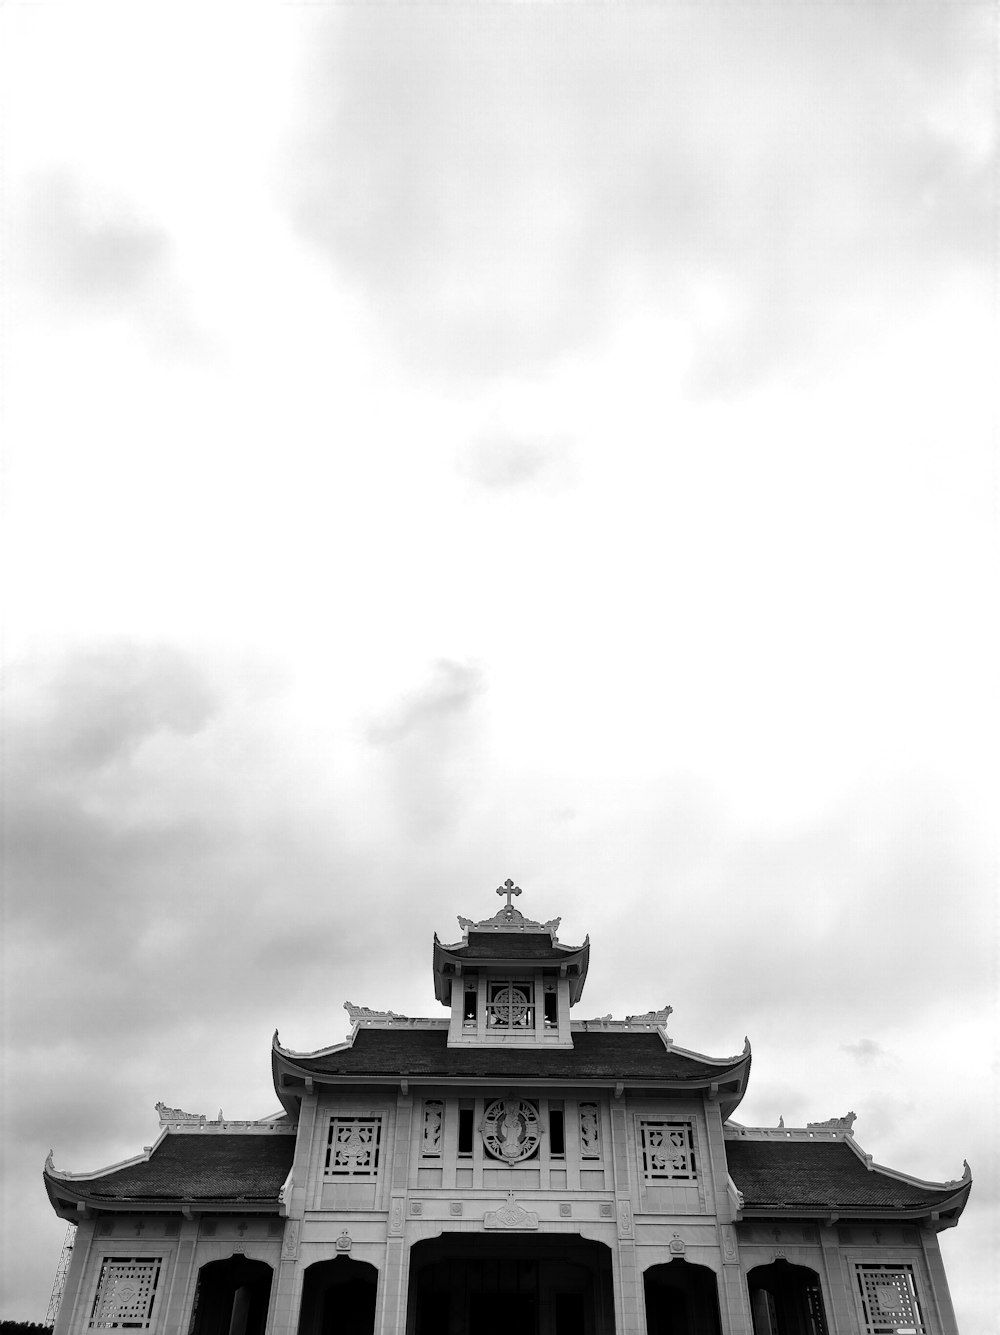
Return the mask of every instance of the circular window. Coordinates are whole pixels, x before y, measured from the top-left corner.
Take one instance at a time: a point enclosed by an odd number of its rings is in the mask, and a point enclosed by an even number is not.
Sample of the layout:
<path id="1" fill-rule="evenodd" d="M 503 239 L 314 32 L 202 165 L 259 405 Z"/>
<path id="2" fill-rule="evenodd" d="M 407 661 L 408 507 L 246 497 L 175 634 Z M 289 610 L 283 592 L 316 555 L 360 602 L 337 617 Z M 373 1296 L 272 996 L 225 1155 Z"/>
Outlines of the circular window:
<path id="1" fill-rule="evenodd" d="M 495 1101 L 487 1107 L 481 1127 L 485 1147 L 492 1156 L 511 1164 L 525 1159 L 536 1153 L 540 1138 L 540 1128 L 537 1111 L 530 1103 L 515 1099 L 501 1099 Z"/>
<path id="2" fill-rule="evenodd" d="M 505 985 L 494 992 L 491 998 L 490 1011 L 491 1020 L 494 1025 L 506 1027 L 531 1027 L 530 999 L 526 989 L 517 986 Z"/>

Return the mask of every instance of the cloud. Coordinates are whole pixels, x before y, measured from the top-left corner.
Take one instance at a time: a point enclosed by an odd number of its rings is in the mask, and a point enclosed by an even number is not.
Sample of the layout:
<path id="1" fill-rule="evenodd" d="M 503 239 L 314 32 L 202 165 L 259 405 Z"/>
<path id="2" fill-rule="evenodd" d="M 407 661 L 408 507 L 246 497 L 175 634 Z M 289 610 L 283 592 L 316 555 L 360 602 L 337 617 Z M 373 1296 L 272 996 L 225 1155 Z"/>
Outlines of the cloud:
<path id="1" fill-rule="evenodd" d="M 991 196 L 987 15 L 970 7 L 807 7 L 729 7 L 415 6 L 405 10 L 355 6 L 336 11 L 316 60 L 287 191 L 296 224 L 365 293 L 406 357 L 429 369 L 476 377 L 537 370 L 601 337 L 626 309 L 650 309 L 687 331 L 691 383 L 705 392 L 740 387 L 878 325 L 888 307 L 914 300 L 944 275 L 989 263 Z"/>
<path id="2" fill-rule="evenodd" d="M 857 1062 L 862 1065 L 869 1065 L 884 1062 L 891 1059 L 891 1054 L 878 1042 L 869 1038 L 863 1038 L 853 1044 L 842 1044 L 842 1050 L 854 1057 Z"/>
<path id="3" fill-rule="evenodd" d="M 424 839 L 440 835 L 460 822 L 482 778 L 482 762 L 478 746 L 478 722 L 475 704 L 487 689 L 483 671 L 475 664 L 441 660 L 434 666 L 429 680 L 368 728 L 368 741 L 383 752 L 384 769 L 402 824 L 411 837 Z"/>
<path id="4" fill-rule="evenodd" d="M 482 670 L 474 665 L 441 660 L 434 666 L 430 680 L 408 696 L 382 720 L 370 724 L 369 739 L 377 745 L 394 744 L 409 738 L 418 737 L 424 743 L 443 742 L 454 723 L 466 719 L 473 701 L 486 689 Z"/>
<path id="5" fill-rule="evenodd" d="M 540 483 L 555 485 L 565 481 L 568 458 L 566 443 L 559 439 L 535 440 L 518 437 L 494 435 L 482 438 L 470 444 L 459 457 L 458 465 L 460 473 L 488 491 L 518 491 Z"/>
<path id="6" fill-rule="evenodd" d="M 163 274 L 169 260 L 170 244 L 163 230 L 141 223 L 105 199 L 85 194 L 79 182 L 65 173 L 54 173 L 36 179 L 27 204 L 26 230 L 30 240 L 29 258 L 33 274 L 54 296 L 71 305 L 121 307 L 144 295 L 152 281 Z"/>
<path id="7" fill-rule="evenodd" d="M 34 295 L 44 298 L 46 316 L 110 317 L 123 315 L 133 320 L 153 349 L 188 353 L 208 347 L 193 322 L 175 273 L 175 246 L 167 230 L 138 218 L 130 207 L 64 170 L 35 175 L 28 183 L 22 208 L 16 213 L 11 227 L 13 271 Z"/>

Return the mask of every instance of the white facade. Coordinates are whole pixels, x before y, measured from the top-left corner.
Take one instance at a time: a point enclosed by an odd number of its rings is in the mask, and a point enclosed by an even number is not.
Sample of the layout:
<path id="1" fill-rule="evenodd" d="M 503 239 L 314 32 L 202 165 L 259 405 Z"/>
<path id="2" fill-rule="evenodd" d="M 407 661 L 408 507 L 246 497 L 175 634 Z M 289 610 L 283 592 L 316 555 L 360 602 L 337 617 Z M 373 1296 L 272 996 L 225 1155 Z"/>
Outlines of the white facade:
<path id="1" fill-rule="evenodd" d="M 562 947 L 553 924 L 535 924 L 513 910 L 508 883 L 508 905 L 486 923 L 463 922 L 463 942 L 435 948 L 435 993 L 451 1012 L 439 1021 L 352 1010 L 352 1039 L 318 1053 L 296 1054 L 274 1043 L 275 1087 L 286 1112 L 258 1124 L 212 1123 L 161 1107 L 162 1135 L 151 1153 L 90 1176 L 45 1172 L 56 1211 L 80 1224 L 56 1335 L 120 1328 L 185 1335 L 572 1335 L 958 1335 L 937 1244 L 937 1231 L 957 1221 L 971 1183 L 929 1184 L 874 1166 L 853 1141 L 849 1119 L 801 1130 L 742 1128 L 730 1118 L 746 1087 L 750 1052 L 718 1060 L 676 1048 L 665 1031 L 669 1009 L 622 1021 L 569 1019 L 585 981 L 589 947 Z"/>

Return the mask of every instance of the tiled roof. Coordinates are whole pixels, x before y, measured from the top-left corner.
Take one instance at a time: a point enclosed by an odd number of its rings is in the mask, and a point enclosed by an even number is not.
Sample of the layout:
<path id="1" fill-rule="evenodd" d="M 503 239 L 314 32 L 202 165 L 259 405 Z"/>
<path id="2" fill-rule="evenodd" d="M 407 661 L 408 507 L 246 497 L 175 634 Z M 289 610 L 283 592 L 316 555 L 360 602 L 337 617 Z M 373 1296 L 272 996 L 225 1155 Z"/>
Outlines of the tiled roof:
<path id="1" fill-rule="evenodd" d="M 169 1200 L 244 1199 L 250 1201 L 277 1200 L 278 1192 L 291 1170 L 296 1138 L 289 1134 L 166 1134 L 147 1161 L 126 1166 L 95 1178 L 62 1180 L 57 1173 L 47 1174 L 54 1188 L 62 1195 L 68 1189 L 75 1197 L 99 1200 Z"/>
<path id="2" fill-rule="evenodd" d="M 461 956 L 466 959 L 513 959 L 565 961 L 568 955 L 578 952 L 582 947 L 567 948 L 553 945 L 548 933 L 513 934 L 509 933 L 478 933 L 470 930 L 467 943 L 442 948 L 449 953 Z"/>
<path id="3" fill-rule="evenodd" d="M 668 1050 L 657 1032 L 625 1033 L 573 1032 L 573 1049 L 447 1046 L 447 1030 L 359 1029 L 352 1047 L 314 1056 L 289 1055 L 288 1060 L 298 1069 L 319 1075 L 439 1076 L 444 1080 L 454 1077 L 569 1079 L 641 1079 L 695 1082 L 720 1078 L 743 1063 L 742 1055 L 724 1067 Z"/>
<path id="4" fill-rule="evenodd" d="M 957 1193 L 959 1186 L 925 1186 L 901 1180 L 874 1169 L 870 1171 L 846 1141 L 810 1142 L 726 1140 L 726 1149 L 730 1175 L 743 1194 L 746 1209 L 827 1209 L 840 1213 L 856 1208 L 864 1211 L 932 1208 Z"/>

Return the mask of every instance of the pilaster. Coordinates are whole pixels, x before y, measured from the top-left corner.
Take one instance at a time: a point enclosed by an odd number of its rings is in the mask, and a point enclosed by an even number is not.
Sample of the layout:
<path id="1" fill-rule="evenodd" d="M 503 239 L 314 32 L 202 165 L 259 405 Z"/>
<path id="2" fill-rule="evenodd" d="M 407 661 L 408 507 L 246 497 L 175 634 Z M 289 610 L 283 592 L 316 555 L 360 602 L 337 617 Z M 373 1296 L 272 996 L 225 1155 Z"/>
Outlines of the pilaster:
<path id="1" fill-rule="evenodd" d="M 922 1249 L 931 1286 L 930 1301 L 934 1306 L 942 1335 L 958 1335 L 958 1327 L 938 1241 L 937 1233 L 929 1228 L 922 1228 L 920 1232 Z"/>
<path id="2" fill-rule="evenodd" d="M 295 1245 L 294 1255 L 289 1255 L 289 1248 L 283 1247 L 282 1255 L 274 1280 L 265 1335 L 290 1335 L 298 1329 L 304 1276 L 304 1269 L 298 1261 L 298 1231 L 297 1226 L 294 1232 Z"/>
<path id="3" fill-rule="evenodd" d="M 387 1240 L 384 1265 L 378 1279 L 375 1330 L 381 1335 L 401 1335 L 406 1330 L 409 1262 L 409 1245 L 406 1237 L 390 1236 Z"/>
<path id="4" fill-rule="evenodd" d="M 169 1285 L 167 1285 L 165 1314 L 163 1318 L 163 1330 L 182 1331 L 187 1329 L 197 1281 L 197 1273 L 195 1264 L 198 1235 L 198 1223 L 196 1219 L 182 1221 L 180 1237 L 174 1253 Z"/>
<path id="5" fill-rule="evenodd" d="M 86 1276 L 90 1273 L 93 1240 L 95 1232 L 95 1221 L 91 1218 L 81 1220 L 78 1226 L 60 1308 L 54 1327 L 54 1335 L 68 1335 L 84 1323 L 75 1319 Z M 86 1302 L 86 1293 L 82 1299 Z"/>
<path id="6" fill-rule="evenodd" d="M 824 1277 L 826 1284 L 826 1314 L 831 1335 L 855 1335 L 857 1328 L 856 1308 L 845 1275 L 845 1271 L 837 1229 L 832 1225 L 822 1225 L 819 1230 L 822 1252 Z"/>

